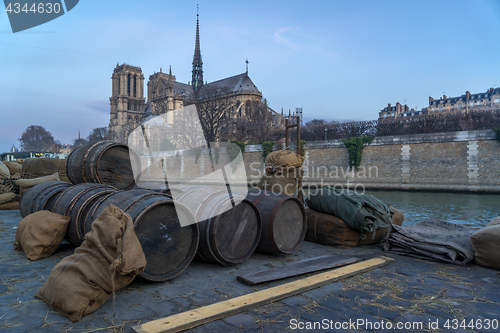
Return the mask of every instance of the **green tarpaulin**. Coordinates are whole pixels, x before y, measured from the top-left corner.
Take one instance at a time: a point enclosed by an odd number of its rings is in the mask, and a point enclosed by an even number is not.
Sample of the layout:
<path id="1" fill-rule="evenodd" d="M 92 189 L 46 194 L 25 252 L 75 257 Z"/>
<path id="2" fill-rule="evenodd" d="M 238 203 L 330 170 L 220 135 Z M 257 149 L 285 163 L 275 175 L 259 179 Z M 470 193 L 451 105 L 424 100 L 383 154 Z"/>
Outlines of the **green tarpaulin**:
<path id="1" fill-rule="evenodd" d="M 382 227 L 386 228 L 390 226 L 393 212 L 387 205 L 378 199 L 371 195 L 359 193 L 344 189 L 339 189 L 331 187 L 324 187 L 310 193 L 306 200 L 307 205 L 312 209 L 323 213 L 333 215 L 341 219 L 352 228 L 360 232 L 362 239 L 365 232 L 373 232 L 378 228 Z"/>

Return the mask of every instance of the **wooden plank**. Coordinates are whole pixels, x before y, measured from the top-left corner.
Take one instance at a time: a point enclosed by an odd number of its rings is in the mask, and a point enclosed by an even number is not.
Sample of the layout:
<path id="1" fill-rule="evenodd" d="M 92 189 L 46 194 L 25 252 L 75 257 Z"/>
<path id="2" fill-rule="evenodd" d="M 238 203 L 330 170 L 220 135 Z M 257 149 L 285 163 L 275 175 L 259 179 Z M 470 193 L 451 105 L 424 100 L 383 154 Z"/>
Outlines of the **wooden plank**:
<path id="1" fill-rule="evenodd" d="M 237 280 L 244 284 L 251 285 L 282 279 L 312 272 L 329 269 L 336 267 L 344 266 L 360 260 L 358 258 L 341 255 L 328 255 L 292 263 L 288 263 L 281 267 L 269 269 L 237 277 Z"/>
<path id="2" fill-rule="evenodd" d="M 371 259 L 332 270 L 278 286 L 249 294 L 221 302 L 162 318 L 138 325 L 132 327 L 132 332 L 142 333 L 177 332 L 191 328 L 253 308 L 316 288 L 332 282 L 366 272 L 375 268 L 384 266 L 394 261 L 394 259 L 383 257 Z"/>

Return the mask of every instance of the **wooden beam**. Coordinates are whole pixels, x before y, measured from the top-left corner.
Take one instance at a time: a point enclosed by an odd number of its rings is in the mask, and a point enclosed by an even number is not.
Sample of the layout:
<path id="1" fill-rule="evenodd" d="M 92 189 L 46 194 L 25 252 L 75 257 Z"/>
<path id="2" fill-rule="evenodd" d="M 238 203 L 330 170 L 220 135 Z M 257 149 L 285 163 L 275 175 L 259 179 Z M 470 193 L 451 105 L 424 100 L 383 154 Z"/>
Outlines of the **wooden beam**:
<path id="1" fill-rule="evenodd" d="M 291 263 L 287 263 L 281 267 L 269 269 L 240 276 L 237 276 L 237 280 L 247 285 L 252 285 L 287 278 L 299 275 L 343 266 L 359 261 L 356 257 L 351 257 L 343 255 L 329 255 Z"/>
<path id="2" fill-rule="evenodd" d="M 383 257 L 368 260 L 339 268 L 281 285 L 213 304 L 152 321 L 132 327 L 132 332 L 141 333 L 178 332 L 238 313 L 294 295 L 314 289 L 332 282 L 366 272 L 373 269 L 384 266 L 394 261 L 394 259 Z"/>

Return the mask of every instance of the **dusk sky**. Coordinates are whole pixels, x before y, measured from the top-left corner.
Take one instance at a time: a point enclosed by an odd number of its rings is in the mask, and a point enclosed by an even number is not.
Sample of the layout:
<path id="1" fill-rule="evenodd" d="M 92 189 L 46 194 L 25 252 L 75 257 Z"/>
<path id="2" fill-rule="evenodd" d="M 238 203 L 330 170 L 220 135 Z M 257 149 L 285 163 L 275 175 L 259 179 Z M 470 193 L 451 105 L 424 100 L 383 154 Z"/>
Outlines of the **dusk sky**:
<path id="1" fill-rule="evenodd" d="M 376 119 L 379 111 L 390 103 L 401 102 L 419 110 L 428 105 L 428 97 L 459 96 L 467 90 L 475 94 L 500 85 L 500 0 L 450 1 L 217 1 L 81 1 L 73 10 L 50 22 L 22 32 L 12 33 L 6 12 L 0 13 L 0 115 L 0 153 L 19 146 L 18 138 L 29 125 L 42 125 L 63 143 L 72 143 L 80 131 L 85 138 L 93 128 L 107 126 L 109 122 L 109 98 L 111 94 L 111 76 L 116 63 L 140 66 L 146 79 L 161 68 L 167 73 L 170 65 L 178 81 L 190 82 L 195 39 L 196 6 L 199 2 L 201 50 L 203 59 L 204 79 L 209 82 L 243 73 L 248 58 L 250 77 L 274 110 L 303 108 L 304 118 L 369 120 Z"/>

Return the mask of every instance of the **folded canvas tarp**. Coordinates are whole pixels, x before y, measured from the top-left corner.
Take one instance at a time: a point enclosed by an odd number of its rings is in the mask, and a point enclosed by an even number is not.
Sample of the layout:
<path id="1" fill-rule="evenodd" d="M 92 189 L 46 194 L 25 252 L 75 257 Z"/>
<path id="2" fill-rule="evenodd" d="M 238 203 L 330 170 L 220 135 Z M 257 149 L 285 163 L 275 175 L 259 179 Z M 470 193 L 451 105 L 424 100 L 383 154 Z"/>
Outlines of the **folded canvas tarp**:
<path id="1" fill-rule="evenodd" d="M 365 238 L 365 233 L 373 234 L 379 228 L 388 228 L 391 224 L 391 219 L 394 213 L 386 204 L 373 196 L 343 189 L 339 189 L 327 186 L 319 189 L 311 193 L 306 199 L 308 207 L 319 212 L 332 215 L 337 217 L 344 221 L 348 226 L 361 233 L 361 239 Z"/>
<path id="2" fill-rule="evenodd" d="M 463 226 L 436 219 L 428 219 L 416 225 L 404 227 L 393 225 L 384 242 L 384 250 L 389 252 L 416 257 L 420 258 L 446 262 L 460 265 L 464 265 L 474 259 L 474 250 L 471 243 L 470 238 L 474 231 L 473 229 Z"/>

